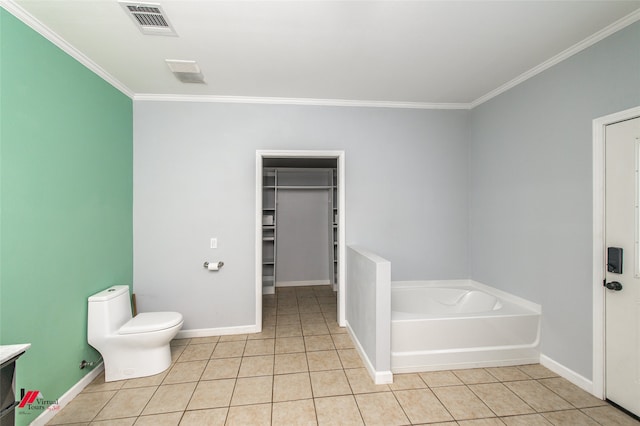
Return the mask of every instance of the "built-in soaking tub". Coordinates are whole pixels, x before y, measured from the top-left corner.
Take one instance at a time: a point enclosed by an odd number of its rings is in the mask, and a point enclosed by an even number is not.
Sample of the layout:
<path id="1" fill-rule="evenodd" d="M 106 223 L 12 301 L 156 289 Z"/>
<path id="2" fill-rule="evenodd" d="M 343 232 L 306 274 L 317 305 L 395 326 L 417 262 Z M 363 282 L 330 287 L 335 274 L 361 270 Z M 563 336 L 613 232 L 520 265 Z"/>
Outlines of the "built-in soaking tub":
<path id="1" fill-rule="evenodd" d="M 514 365 L 539 362 L 540 306 L 528 301 L 474 281 L 457 281 L 393 282 L 391 292 L 391 365 L 393 373 L 397 373 L 449 369 Z"/>

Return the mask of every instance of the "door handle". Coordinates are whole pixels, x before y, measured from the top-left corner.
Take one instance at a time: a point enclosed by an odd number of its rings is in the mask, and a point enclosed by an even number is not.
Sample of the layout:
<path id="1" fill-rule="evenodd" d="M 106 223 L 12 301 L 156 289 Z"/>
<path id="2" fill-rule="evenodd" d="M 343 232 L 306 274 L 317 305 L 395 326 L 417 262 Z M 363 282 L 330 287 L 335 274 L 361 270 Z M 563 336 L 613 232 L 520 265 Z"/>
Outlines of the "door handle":
<path id="1" fill-rule="evenodd" d="M 620 291 L 621 291 L 623 287 L 621 283 L 616 281 L 611 281 L 613 282 L 606 283 L 605 285 L 609 290 Z"/>

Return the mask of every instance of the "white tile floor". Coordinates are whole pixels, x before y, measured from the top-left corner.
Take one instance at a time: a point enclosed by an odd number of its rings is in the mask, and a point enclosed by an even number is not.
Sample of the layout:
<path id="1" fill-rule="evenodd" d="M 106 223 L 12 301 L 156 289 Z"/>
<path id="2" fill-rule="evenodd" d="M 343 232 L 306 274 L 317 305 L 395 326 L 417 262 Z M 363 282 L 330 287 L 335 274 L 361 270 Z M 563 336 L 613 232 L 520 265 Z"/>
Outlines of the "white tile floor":
<path id="1" fill-rule="evenodd" d="M 173 364 L 169 370 L 156 376 L 108 383 L 100 376 L 53 418 L 49 424 L 118 425 L 388 425 L 424 424 L 474 425 L 634 425 L 640 424 L 620 411 L 597 399 L 539 365 L 433 372 L 395 375 L 392 385 L 375 385 L 367 373 L 346 331 L 336 323 L 336 299 L 329 287 L 280 288 L 277 295 L 264 296 L 264 328 L 260 334 L 183 339 L 172 342 Z"/>

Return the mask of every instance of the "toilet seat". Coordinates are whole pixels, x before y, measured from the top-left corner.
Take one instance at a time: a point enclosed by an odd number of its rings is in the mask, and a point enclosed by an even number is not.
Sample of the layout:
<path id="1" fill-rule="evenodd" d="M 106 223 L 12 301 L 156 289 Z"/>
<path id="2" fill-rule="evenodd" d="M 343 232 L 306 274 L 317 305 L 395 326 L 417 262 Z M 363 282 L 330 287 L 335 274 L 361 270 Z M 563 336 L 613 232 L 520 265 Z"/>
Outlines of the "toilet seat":
<path id="1" fill-rule="evenodd" d="M 163 330 L 166 329 L 171 328 L 181 323 L 183 319 L 181 314 L 176 312 L 150 312 L 148 313 L 140 313 L 127 322 L 118 330 L 118 334 L 137 334 Z"/>

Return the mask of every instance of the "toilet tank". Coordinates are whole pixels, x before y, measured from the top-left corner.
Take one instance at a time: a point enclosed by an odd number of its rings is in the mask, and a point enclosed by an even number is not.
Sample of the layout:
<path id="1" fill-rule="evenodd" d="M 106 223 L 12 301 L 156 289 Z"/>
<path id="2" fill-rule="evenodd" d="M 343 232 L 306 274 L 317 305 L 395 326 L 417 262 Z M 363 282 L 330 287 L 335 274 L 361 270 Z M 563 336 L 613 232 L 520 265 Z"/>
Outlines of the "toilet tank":
<path id="1" fill-rule="evenodd" d="M 130 297 L 129 296 L 129 287 L 125 285 L 114 286 L 93 295 L 88 298 L 88 334 L 89 344 L 93 338 L 103 338 L 114 333 L 124 324 L 132 318 Z"/>

